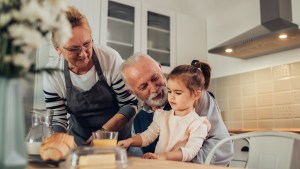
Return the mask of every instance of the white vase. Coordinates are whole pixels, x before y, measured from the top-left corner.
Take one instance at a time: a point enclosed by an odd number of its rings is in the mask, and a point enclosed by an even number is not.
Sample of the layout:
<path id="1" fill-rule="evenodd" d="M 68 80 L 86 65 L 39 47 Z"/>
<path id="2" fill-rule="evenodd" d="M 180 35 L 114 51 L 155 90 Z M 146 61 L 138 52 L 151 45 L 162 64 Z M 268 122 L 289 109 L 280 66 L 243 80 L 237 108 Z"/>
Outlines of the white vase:
<path id="1" fill-rule="evenodd" d="M 24 169 L 27 164 L 27 154 L 25 148 L 25 124 L 23 106 L 23 101 L 21 88 L 19 79 L 15 78 L 10 79 L 6 78 L 0 77 L 0 168 L 7 169 Z"/>

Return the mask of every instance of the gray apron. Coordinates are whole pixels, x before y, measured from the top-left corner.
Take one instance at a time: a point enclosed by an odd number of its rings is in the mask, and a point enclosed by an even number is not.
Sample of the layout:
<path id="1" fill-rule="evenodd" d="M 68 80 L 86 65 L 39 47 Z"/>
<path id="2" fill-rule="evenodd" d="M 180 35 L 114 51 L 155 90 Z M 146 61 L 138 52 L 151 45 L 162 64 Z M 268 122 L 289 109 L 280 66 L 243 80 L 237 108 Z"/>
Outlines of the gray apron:
<path id="1" fill-rule="evenodd" d="M 68 67 L 68 62 L 65 60 L 64 72 L 66 84 L 67 94 L 66 98 L 67 100 L 67 111 L 70 115 L 69 123 L 70 129 L 69 133 L 75 137 L 75 141 L 78 146 L 82 145 L 91 135 L 94 131 L 98 130 L 110 119 L 118 112 L 119 108 L 115 93 L 112 89 L 107 83 L 103 74 L 98 60 L 94 50 L 93 49 L 92 60 L 99 79 L 92 88 L 86 91 L 82 92 L 76 89 L 72 84 Z"/>

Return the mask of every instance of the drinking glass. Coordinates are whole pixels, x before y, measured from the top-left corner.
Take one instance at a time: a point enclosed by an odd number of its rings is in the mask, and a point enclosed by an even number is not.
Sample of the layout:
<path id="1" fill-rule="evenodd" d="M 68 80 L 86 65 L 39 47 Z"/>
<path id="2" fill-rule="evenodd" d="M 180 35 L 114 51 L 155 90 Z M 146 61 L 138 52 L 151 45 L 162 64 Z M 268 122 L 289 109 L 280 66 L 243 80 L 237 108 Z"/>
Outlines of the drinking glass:
<path id="1" fill-rule="evenodd" d="M 92 133 L 93 140 L 92 141 L 92 145 L 95 146 L 116 146 L 117 144 L 118 132 L 110 131 L 103 131 L 99 130 L 97 131 Z"/>

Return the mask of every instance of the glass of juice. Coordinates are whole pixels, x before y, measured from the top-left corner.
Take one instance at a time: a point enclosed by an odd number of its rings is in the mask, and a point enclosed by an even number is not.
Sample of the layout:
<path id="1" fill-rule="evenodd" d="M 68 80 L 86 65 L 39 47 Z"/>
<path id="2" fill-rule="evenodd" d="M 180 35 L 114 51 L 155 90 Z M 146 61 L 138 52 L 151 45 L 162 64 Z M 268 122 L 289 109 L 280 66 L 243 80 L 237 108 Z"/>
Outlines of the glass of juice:
<path id="1" fill-rule="evenodd" d="M 95 146 L 116 146 L 117 144 L 118 132 L 110 131 L 103 131 L 99 130 L 97 131 L 92 133 L 93 140 L 92 141 L 92 145 Z"/>

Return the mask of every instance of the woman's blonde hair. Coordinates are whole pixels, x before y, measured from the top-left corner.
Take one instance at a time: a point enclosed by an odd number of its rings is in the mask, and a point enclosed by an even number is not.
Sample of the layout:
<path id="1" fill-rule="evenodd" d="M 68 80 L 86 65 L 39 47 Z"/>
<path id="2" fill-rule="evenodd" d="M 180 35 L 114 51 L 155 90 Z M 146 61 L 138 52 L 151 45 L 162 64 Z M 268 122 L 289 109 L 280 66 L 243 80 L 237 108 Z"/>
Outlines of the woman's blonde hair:
<path id="1" fill-rule="evenodd" d="M 68 10 L 65 13 L 67 18 L 70 23 L 72 28 L 76 27 L 77 26 L 81 26 L 85 25 L 88 26 L 89 30 L 91 31 L 87 18 L 82 14 L 80 12 L 77 8 L 73 6 L 69 6 Z M 58 42 L 57 44 L 56 38 L 54 33 L 52 33 L 52 42 L 55 47 L 58 47 Z"/>

